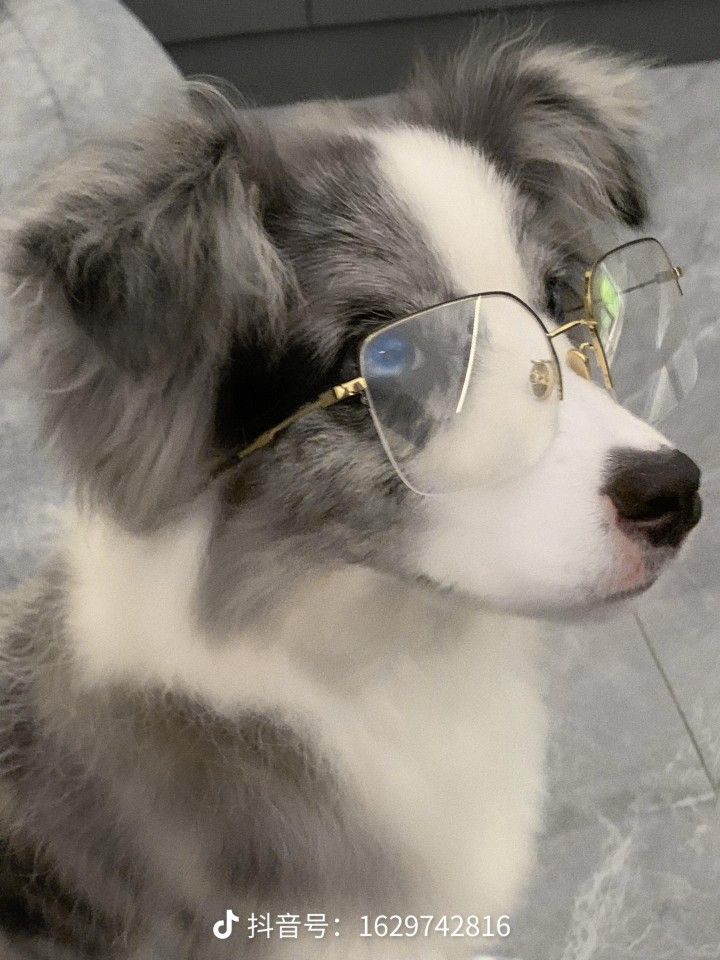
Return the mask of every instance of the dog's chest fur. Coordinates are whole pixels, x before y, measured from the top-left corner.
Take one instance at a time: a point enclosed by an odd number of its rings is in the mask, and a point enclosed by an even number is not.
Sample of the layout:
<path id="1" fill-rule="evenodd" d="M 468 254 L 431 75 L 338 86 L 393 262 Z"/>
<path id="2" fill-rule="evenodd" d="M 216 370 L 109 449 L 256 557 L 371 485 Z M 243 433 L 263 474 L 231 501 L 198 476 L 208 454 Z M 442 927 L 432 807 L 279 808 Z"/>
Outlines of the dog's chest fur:
<path id="1" fill-rule="evenodd" d="M 300 889 L 321 892 L 307 875 L 324 872 L 324 889 L 367 905 L 370 888 L 379 911 L 392 909 L 382 898 L 390 891 L 412 912 L 507 913 L 530 865 L 531 835 L 538 826 L 545 718 L 535 676 L 533 624 L 483 613 L 357 567 L 305 580 L 299 589 L 241 634 L 212 638 L 199 626 L 194 607 L 209 528 L 207 515 L 201 510 L 189 520 L 153 538 L 135 538 L 96 518 L 76 527 L 70 547 L 69 638 L 89 689 L 121 685 L 170 690 L 199 704 L 194 710 L 231 722 L 243 717 L 266 718 L 265 756 L 250 763 L 246 752 L 226 745 L 212 773 L 218 784 L 197 794 L 221 807 L 229 785 L 263 766 L 272 800 L 293 818 L 285 855 L 307 859 L 306 845 L 315 851 L 293 874 Z M 147 749 L 175 756 L 173 775 L 187 779 L 198 765 L 191 753 L 183 764 L 174 745 L 155 739 Z M 280 820 L 255 814 L 254 828 L 260 832 L 280 829 Z M 277 848 L 278 838 L 256 837 L 258 849 Z M 218 750 L 212 724 L 207 726 L 208 751 Z M 178 731 L 169 723 L 166 733 L 172 739 Z M 229 812 L 217 810 L 219 824 Z"/>

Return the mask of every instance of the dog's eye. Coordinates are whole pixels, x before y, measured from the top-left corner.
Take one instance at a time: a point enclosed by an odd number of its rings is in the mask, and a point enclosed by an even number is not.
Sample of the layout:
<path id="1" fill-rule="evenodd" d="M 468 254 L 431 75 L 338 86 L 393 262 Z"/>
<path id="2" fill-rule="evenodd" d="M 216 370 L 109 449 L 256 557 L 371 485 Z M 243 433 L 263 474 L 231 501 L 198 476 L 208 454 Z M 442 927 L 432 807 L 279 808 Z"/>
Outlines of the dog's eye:
<path id="1" fill-rule="evenodd" d="M 410 338 L 401 332 L 393 331 L 377 335 L 368 345 L 365 356 L 369 375 L 376 377 L 389 377 L 404 374 L 416 368 L 422 360 L 420 352 Z"/>
<path id="2" fill-rule="evenodd" d="M 546 299 L 545 306 L 553 320 L 559 324 L 564 321 L 565 309 L 565 301 L 563 295 L 563 286 L 564 282 L 561 277 L 551 276 L 546 279 L 545 285 Z"/>
<path id="3" fill-rule="evenodd" d="M 582 296 L 566 278 L 556 275 L 552 275 L 547 278 L 545 283 L 546 299 L 546 308 L 554 321 L 558 324 L 574 319 L 582 312 L 583 306 Z"/>

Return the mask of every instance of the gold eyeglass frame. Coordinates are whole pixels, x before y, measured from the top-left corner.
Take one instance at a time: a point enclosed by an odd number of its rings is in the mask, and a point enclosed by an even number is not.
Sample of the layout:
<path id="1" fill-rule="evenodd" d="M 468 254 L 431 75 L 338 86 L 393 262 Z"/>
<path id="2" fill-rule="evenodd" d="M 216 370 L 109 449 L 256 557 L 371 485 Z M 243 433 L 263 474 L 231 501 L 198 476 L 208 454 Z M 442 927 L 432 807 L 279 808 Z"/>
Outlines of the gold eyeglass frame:
<path id="1" fill-rule="evenodd" d="M 605 259 L 624 249 L 650 241 L 656 243 L 666 258 L 670 268 L 668 278 L 675 282 L 682 296 L 679 280 L 683 275 L 682 267 L 674 266 L 660 241 L 653 237 L 645 237 L 629 241 L 611 249 L 598 258 L 584 274 L 584 291 L 582 303 L 577 309 L 583 311 L 583 316 L 548 330 L 540 316 L 518 296 L 507 291 L 486 291 L 442 302 L 384 325 L 368 334 L 360 343 L 358 349 L 359 356 L 368 340 L 379 332 L 384 332 L 436 307 L 489 296 L 505 296 L 517 302 L 535 318 L 546 337 L 554 359 L 534 362 L 530 374 L 530 381 L 533 392 L 538 399 L 548 398 L 557 385 L 559 400 L 563 398 L 562 372 L 553 340 L 579 326 L 588 330 L 588 340 L 569 350 L 566 359 L 571 370 L 584 379 L 592 379 L 591 357 L 596 359 L 605 389 L 612 392 L 614 387 L 608 359 L 598 332 L 598 321 L 594 314 L 592 291 L 595 273 Z M 235 454 L 235 460 L 243 460 L 251 454 L 272 444 L 276 437 L 290 426 L 312 413 L 332 406 L 347 399 L 368 393 L 368 384 L 362 375 L 345 382 L 333 386 L 258 437 Z"/>

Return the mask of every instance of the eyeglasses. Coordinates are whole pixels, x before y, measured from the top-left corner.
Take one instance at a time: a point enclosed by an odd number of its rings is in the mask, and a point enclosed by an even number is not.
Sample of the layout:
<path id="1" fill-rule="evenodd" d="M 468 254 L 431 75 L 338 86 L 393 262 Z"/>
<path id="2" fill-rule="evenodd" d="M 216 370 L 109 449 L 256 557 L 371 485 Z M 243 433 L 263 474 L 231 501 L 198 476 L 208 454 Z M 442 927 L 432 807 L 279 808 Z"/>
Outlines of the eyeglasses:
<path id="1" fill-rule="evenodd" d="M 662 422 L 691 391 L 696 381 L 698 367 L 691 336 L 680 307 L 682 268 L 673 265 L 661 243 L 656 238 L 643 238 L 622 245 L 605 254 L 584 274 L 585 286 L 581 300 L 566 287 L 576 303 L 560 305 L 559 325 L 550 332 L 553 337 L 579 326 L 588 330 L 588 340 L 569 352 L 567 361 L 572 370 L 585 378 L 597 380 L 614 393 L 618 402 L 642 419 L 655 424 Z M 569 319 L 575 313 L 580 319 Z"/>
<path id="2" fill-rule="evenodd" d="M 512 293 L 492 290 L 436 305 L 371 332 L 359 345 L 359 377 L 331 388 L 256 439 L 236 455 L 240 460 L 272 443 L 279 434 L 306 415 L 362 394 L 385 452 L 401 480 L 418 495 L 435 495 L 500 478 L 524 469 L 537 461 L 555 436 L 558 405 L 563 396 L 563 379 L 554 340 L 575 330 L 584 335 L 579 345 L 572 345 L 565 356 L 569 367 L 582 378 L 596 380 L 633 412 L 652 422 L 659 422 L 691 390 L 697 376 L 697 362 L 679 312 L 681 268 L 673 266 L 660 242 L 648 237 L 615 248 L 596 261 L 585 274 L 584 293 L 577 303 L 563 310 L 558 325 L 549 330 L 535 311 Z"/>

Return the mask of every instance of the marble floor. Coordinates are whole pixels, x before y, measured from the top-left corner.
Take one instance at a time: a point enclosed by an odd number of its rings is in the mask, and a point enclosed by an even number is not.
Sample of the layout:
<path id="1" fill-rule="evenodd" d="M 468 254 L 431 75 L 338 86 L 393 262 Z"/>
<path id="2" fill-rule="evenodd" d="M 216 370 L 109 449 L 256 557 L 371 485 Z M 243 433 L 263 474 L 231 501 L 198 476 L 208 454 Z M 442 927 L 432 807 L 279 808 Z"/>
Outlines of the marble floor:
<path id="1" fill-rule="evenodd" d="M 704 960 L 720 957 L 720 835 L 716 799 L 720 775 L 720 434 L 720 109 L 720 63 L 662 69 L 654 71 L 654 170 L 657 187 L 653 230 L 686 269 L 685 300 L 702 366 L 694 402 L 672 423 L 672 436 L 704 466 L 705 518 L 674 568 L 641 600 L 599 623 L 548 628 L 547 651 L 552 732 L 546 833 L 541 841 L 538 868 L 523 903 L 512 917 L 512 934 L 492 948 L 497 955 L 533 960 Z M 0 524 L 4 548 L 0 553 L 0 586 L 19 582 L 43 552 L 47 523 L 42 514 L 50 481 L 30 451 L 31 427 L 20 394 L 5 384 L 0 387 Z"/>
<path id="2" fill-rule="evenodd" d="M 652 229 L 686 271 L 685 304 L 698 346 L 701 373 L 692 403 L 675 417 L 669 432 L 704 468 L 705 517 L 677 563 L 639 602 L 606 621 L 548 631 L 549 700 L 553 722 L 547 826 L 533 883 L 512 919 L 512 934 L 493 950 L 498 956 L 540 960 L 704 960 L 720 957 L 720 823 L 717 800 L 720 777 L 720 368 L 720 62 L 656 70 L 653 77 L 655 208 Z"/>

